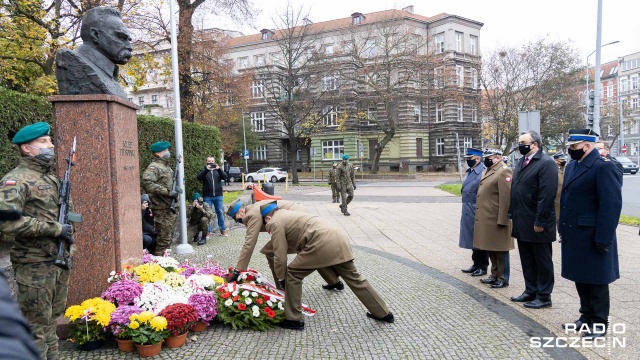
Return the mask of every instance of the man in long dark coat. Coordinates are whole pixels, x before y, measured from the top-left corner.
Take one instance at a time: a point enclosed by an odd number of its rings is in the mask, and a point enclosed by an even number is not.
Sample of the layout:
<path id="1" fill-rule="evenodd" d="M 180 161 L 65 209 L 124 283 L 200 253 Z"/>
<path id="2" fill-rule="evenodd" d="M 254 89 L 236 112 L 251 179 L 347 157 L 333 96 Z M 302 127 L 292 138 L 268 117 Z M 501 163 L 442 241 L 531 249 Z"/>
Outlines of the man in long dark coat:
<path id="1" fill-rule="evenodd" d="M 556 239 L 556 223 L 554 203 L 558 185 L 558 170 L 554 160 L 549 156 L 542 152 L 540 135 L 533 130 L 522 134 L 519 138 L 519 150 L 523 157 L 516 163 L 511 191 L 510 214 L 513 223 L 512 236 L 518 240 L 518 246 L 525 284 L 525 291 L 519 296 L 510 298 L 513 302 L 525 302 L 524 307 L 538 309 L 552 306 L 551 295 L 554 284 L 554 273 L 552 255 L 552 244 Z"/>
<path id="2" fill-rule="evenodd" d="M 482 150 L 472 148 L 468 148 L 465 156 L 468 167 L 467 175 L 461 189 L 462 199 L 462 211 L 460 223 L 459 247 L 466 249 L 472 249 L 472 258 L 473 264 L 470 268 L 462 269 L 462 272 L 471 274 L 473 276 L 482 276 L 487 274 L 487 268 L 489 264 L 489 257 L 486 251 L 473 248 L 473 239 L 476 208 L 476 201 L 478 188 L 483 172 L 486 168 L 482 162 Z"/>
<path id="3" fill-rule="evenodd" d="M 619 269 L 616 231 L 622 207 L 621 178 L 615 164 L 606 158 L 602 158 L 594 146 L 598 136 L 589 129 L 570 130 L 568 141 L 570 147 L 568 151 L 573 161 L 566 166 L 564 183 L 562 192 L 559 230 L 562 240 L 561 246 L 562 254 L 562 277 L 574 282 L 580 299 L 580 318 L 576 321 L 577 329 L 586 324 L 592 330 L 583 337 L 593 338 L 605 335 L 593 330 L 607 326 L 610 307 L 609 284 L 619 278 Z"/>

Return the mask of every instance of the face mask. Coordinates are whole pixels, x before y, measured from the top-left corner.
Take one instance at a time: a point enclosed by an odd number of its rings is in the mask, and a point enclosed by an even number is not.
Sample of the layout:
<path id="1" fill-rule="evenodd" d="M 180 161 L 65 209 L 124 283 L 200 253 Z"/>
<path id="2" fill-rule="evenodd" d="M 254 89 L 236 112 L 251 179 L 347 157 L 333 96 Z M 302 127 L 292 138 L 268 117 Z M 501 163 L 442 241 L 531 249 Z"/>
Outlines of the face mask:
<path id="1" fill-rule="evenodd" d="M 565 163 L 567 162 L 563 161 L 559 163 L 559 166 L 563 167 L 567 164 Z"/>
<path id="2" fill-rule="evenodd" d="M 473 159 L 469 159 L 467 160 L 466 161 L 466 162 L 469 168 L 470 168 L 474 167 L 477 163 L 477 161 Z"/>
<path id="3" fill-rule="evenodd" d="M 242 218 L 238 218 L 233 220 L 237 221 L 235 222 L 238 223 L 242 224 Z"/>
<path id="4" fill-rule="evenodd" d="M 488 168 L 490 168 L 493 164 L 493 160 L 490 158 L 485 158 L 483 164 L 484 162 L 484 165 Z"/>
<path id="5" fill-rule="evenodd" d="M 168 159 L 170 157 L 170 153 L 169 151 L 165 151 L 163 154 L 162 158 L 164 159 Z"/>
<path id="6" fill-rule="evenodd" d="M 53 148 L 40 148 L 40 154 L 35 156 L 36 159 L 46 162 L 49 162 L 53 158 L 55 153 Z"/>
<path id="7" fill-rule="evenodd" d="M 584 147 L 580 149 L 568 149 L 568 152 L 570 156 L 573 160 L 581 160 L 583 157 L 585 153 L 584 151 Z"/>
<path id="8" fill-rule="evenodd" d="M 519 144 L 519 148 L 518 146 L 519 152 L 523 155 L 527 155 L 531 150 L 531 145 Z"/>

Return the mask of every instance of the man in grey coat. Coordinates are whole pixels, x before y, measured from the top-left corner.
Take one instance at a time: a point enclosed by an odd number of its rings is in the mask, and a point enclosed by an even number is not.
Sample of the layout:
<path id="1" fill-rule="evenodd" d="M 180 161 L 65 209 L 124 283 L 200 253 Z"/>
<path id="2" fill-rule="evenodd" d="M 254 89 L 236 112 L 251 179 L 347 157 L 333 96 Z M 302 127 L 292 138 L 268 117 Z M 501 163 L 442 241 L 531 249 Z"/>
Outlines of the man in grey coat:
<path id="1" fill-rule="evenodd" d="M 481 160 L 483 152 L 482 150 L 468 147 L 465 156 L 468 167 L 467 175 L 461 189 L 462 197 L 462 213 L 460 223 L 460 228 L 459 247 L 466 249 L 472 249 L 472 257 L 473 265 L 466 269 L 461 269 L 462 272 L 471 274 L 473 276 L 482 276 L 487 274 L 487 270 L 489 263 L 488 253 L 484 250 L 474 249 L 473 244 L 474 227 L 475 219 L 477 191 L 483 172 L 486 168 Z"/>

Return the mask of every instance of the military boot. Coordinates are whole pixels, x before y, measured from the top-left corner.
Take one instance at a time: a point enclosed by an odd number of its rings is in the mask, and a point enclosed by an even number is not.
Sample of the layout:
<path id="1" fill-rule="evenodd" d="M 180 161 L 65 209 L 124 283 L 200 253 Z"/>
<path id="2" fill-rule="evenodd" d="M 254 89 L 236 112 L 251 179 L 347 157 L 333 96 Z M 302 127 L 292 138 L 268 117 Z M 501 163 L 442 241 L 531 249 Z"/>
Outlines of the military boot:
<path id="1" fill-rule="evenodd" d="M 346 216 L 350 216 L 350 214 L 347 210 L 347 208 L 343 208 L 343 214 Z"/>
<path id="2" fill-rule="evenodd" d="M 198 236 L 199 234 L 200 233 L 196 232 L 192 240 L 193 242 L 197 242 L 199 241 Z"/>
<path id="3" fill-rule="evenodd" d="M 205 245 L 207 240 L 207 233 L 205 232 L 203 232 L 202 236 L 199 242 L 198 241 L 198 245 Z"/>

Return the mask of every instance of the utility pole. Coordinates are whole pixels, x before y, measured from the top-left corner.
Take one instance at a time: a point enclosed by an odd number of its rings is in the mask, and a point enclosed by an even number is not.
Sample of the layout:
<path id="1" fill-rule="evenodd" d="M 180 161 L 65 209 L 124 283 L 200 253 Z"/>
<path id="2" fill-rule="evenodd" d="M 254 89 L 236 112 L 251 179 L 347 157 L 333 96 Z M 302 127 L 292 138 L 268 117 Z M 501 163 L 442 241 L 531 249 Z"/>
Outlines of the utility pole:
<path id="1" fill-rule="evenodd" d="M 593 131 L 600 135 L 600 97 L 601 83 L 600 79 L 601 65 L 601 44 L 602 22 L 602 0 L 598 0 L 597 21 L 596 51 L 596 58 L 594 86 L 594 114 Z"/>

